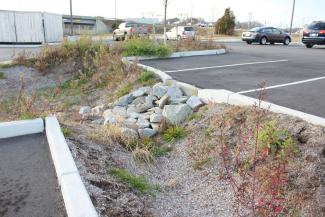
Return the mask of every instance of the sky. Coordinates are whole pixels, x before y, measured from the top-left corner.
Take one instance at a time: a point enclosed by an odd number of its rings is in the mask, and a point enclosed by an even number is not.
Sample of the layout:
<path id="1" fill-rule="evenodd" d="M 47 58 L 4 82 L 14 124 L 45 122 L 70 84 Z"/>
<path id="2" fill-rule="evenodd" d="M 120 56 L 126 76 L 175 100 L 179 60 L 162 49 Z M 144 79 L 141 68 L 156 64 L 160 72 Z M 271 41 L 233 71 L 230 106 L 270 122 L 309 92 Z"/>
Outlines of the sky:
<path id="1" fill-rule="evenodd" d="M 293 0 L 169 0 L 167 18 L 178 17 L 198 17 L 203 18 L 208 21 L 215 21 L 223 14 L 225 7 L 231 7 L 238 21 L 248 21 L 249 17 L 266 25 L 271 25 L 283 28 L 290 26 L 291 13 Z M 163 11 L 163 0 L 116 0 L 117 4 L 117 18 L 124 18 L 155 17 L 162 19 Z M 44 11 L 63 14 L 69 14 L 69 0 L 0 0 L 0 10 L 37 11 Z M 294 22 L 295 27 L 302 26 L 316 20 L 325 20 L 325 0 L 296 0 L 296 6 Z M 73 14 L 79 15 L 100 16 L 114 18 L 115 14 L 114 5 L 115 0 L 73 0 Z"/>

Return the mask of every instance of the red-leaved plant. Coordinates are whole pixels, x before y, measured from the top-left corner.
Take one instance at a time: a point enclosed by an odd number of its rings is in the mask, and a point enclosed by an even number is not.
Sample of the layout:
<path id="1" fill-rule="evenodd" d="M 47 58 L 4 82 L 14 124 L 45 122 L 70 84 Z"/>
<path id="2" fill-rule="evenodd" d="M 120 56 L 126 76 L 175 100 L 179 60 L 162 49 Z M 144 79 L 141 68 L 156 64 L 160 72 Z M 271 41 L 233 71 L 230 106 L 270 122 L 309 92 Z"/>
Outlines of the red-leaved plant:
<path id="1" fill-rule="evenodd" d="M 270 120 L 267 115 L 268 109 L 262 109 L 261 107 L 264 95 L 264 89 L 258 93 L 259 102 L 252 109 L 241 113 L 237 111 L 229 113 L 223 117 L 219 124 L 221 132 L 218 137 L 218 141 L 221 146 L 221 155 L 223 162 L 223 166 L 226 177 L 232 188 L 235 196 L 236 210 L 238 216 L 262 216 L 275 217 L 285 212 L 287 203 L 285 191 L 287 186 L 287 170 L 295 153 L 294 142 L 291 136 L 284 130 L 279 130 L 275 120 Z M 247 112 L 253 112 L 249 121 Z"/>

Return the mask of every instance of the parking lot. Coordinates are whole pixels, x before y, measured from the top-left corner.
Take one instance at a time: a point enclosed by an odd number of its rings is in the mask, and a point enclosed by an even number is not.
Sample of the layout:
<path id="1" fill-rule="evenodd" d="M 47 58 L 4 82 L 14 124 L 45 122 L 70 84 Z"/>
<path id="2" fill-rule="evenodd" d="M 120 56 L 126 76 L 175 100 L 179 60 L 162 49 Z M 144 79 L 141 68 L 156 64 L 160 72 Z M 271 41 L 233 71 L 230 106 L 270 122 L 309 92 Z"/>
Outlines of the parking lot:
<path id="1" fill-rule="evenodd" d="M 174 79 L 195 85 L 200 88 L 211 89 L 224 89 L 250 96 L 256 97 L 256 89 L 260 83 L 264 82 L 267 89 L 267 101 L 290 108 L 322 117 L 325 117 L 325 71 L 324 67 L 325 57 L 325 47 L 316 47 L 312 49 L 308 49 L 298 44 L 288 46 L 278 45 L 268 45 L 264 46 L 256 45 L 247 45 L 243 43 L 227 43 L 226 45 L 229 50 L 229 54 L 218 56 L 212 56 L 190 57 L 174 59 L 156 60 L 150 60 L 142 61 L 142 63 L 159 69 L 172 76 Z"/>

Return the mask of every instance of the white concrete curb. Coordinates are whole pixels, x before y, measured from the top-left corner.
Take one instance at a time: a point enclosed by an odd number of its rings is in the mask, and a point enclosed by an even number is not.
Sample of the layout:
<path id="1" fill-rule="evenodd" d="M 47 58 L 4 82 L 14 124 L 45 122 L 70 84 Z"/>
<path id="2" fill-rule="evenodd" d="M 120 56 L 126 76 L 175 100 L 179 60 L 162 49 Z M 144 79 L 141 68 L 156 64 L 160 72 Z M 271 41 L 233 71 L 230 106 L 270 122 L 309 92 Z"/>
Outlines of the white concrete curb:
<path id="1" fill-rule="evenodd" d="M 14 137 L 32 134 L 39 133 L 40 133 L 44 131 L 44 124 L 42 119 L 37 119 L 33 120 L 27 120 L 8 122 L 0 123 L 0 139 Z"/>
<path id="2" fill-rule="evenodd" d="M 134 56 L 129 57 L 125 57 L 123 58 L 129 61 L 134 61 L 139 60 L 137 61 L 145 60 L 164 59 L 174 58 L 187 57 L 196 56 L 215 55 L 221 55 L 226 53 L 226 50 L 224 49 L 216 49 L 212 50 L 207 50 L 191 51 L 175 52 L 170 55 L 171 56 L 165 57 L 161 57 L 163 58 L 152 56 L 147 57 L 143 56 L 138 57 Z"/>
<path id="3" fill-rule="evenodd" d="M 149 66 L 148 66 L 138 63 L 138 66 L 143 69 L 154 73 L 159 76 L 164 83 L 168 80 L 170 80 L 173 78 L 164 72 Z"/>
<path id="4" fill-rule="evenodd" d="M 94 207 L 86 189 L 82 181 L 75 163 L 65 139 L 61 131 L 60 125 L 55 117 L 47 117 L 45 120 L 47 138 L 58 179 L 61 189 L 67 213 L 69 217 L 97 217 L 98 215 Z"/>
<path id="5" fill-rule="evenodd" d="M 235 93 L 225 90 L 200 89 L 198 92 L 198 96 L 205 102 L 226 103 L 233 105 L 244 106 L 250 106 L 258 104 L 258 100 L 254 98 Z M 317 125 L 325 126 L 325 118 L 323 118 L 292 109 L 281 106 L 271 103 L 262 100 L 261 107 L 264 109 L 269 109 L 271 112 L 284 114 L 297 117 L 310 123 Z"/>

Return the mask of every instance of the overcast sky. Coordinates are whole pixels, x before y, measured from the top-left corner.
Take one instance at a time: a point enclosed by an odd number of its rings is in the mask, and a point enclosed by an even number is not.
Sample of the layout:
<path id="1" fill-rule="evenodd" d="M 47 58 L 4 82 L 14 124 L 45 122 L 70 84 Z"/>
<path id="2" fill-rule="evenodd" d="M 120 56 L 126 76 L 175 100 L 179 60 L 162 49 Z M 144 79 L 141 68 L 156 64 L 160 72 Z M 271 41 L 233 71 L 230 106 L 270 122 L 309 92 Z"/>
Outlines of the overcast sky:
<path id="1" fill-rule="evenodd" d="M 209 21 L 215 20 L 221 16 L 226 7 L 231 7 L 239 21 L 247 21 L 249 18 L 249 13 L 251 13 L 252 19 L 267 25 L 272 25 L 285 28 L 289 26 L 293 0 L 203 0 L 170 0 L 168 15 L 169 18 L 181 15 L 184 17 L 193 15 L 193 17 L 201 17 Z M 160 20 L 163 13 L 162 0 L 117 0 L 117 18 L 136 18 L 144 16 L 146 17 L 159 16 Z M 0 10 L 39 11 L 43 11 L 66 14 L 69 14 L 69 0 L 0 0 Z M 294 26 L 300 26 L 315 20 L 325 20 L 325 0 L 296 0 L 296 13 Z M 112 18 L 114 17 L 114 0 L 73 0 L 73 13 L 79 15 L 102 16 Z"/>

